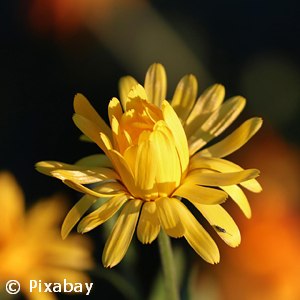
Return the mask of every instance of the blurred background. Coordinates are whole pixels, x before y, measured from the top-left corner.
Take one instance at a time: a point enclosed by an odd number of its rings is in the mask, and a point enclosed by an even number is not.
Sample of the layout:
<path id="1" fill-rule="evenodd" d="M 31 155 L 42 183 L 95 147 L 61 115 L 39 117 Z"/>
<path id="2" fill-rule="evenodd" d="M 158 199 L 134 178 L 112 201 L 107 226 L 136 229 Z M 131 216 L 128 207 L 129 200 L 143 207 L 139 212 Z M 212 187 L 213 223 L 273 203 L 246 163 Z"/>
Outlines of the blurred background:
<path id="1" fill-rule="evenodd" d="M 129 74 L 143 82 L 147 67 L 154 62 L 161 62 L 166 68 L 168 79 L 169 98 L 180 78 L 187 73 L 194 73 L 198 79 L 200 92 L 214 82 L 225 84 L 227 97 L 239 94 L 248 98 L 246 110 L 238 120 L 237 125 L 250 116 L 261 116 L 264 120 L 263 129 L 241 150 L 231 158 L 246 168 L 255 167 L 261 170 L 260 181 L 264 190 L 260 195 L 248 195 L 253 211 L 253 218 L 247 221 L 233 205 L 229 210 L 237 221 L 242 233 L 242 245 L 236 249 L 228 248 L 216 240 L 221 249 L 221 262 L 218 266 L 205 265 L 183 241 L 175 241 L 174 245 L 178 247 L 178 265 L 182 268 L 183 280 L 182 298 L 203 300 L 250 299 L 292 300 L 300 299 L 300 262 L 299 258 L 300 194 L 300 158 L 299 154 L 300 132 L 299 120 L 300 114 L 300 35 L 299 2 L 291 0 L 282 1 L 254 0 L 203 1 L 91 0 L 17 0 L 1 2 L 0 83 L 1 95 L 0 126 L 1 130 L 0 157 L 0 169 L 13 172 L 24 191 L 28 207 L 39 198 L 59 192 L 66 194 L 72 204 L 79 196 L 59 182 L 41 175 L 34 170 L 34 164 L 41 160 L 54 160 L 72 163 L 82 157 L 98 152 L 95 145 L 79 141 L 79 132 L 72 121 L 74 95 L 79 91 L 87 97 L 102 116 L 106 119 L 107 103 L 114 96 L 118 96 L 118 81 L 120 77 Z M 136 240 L 128 257 L 130 267 L 119 265 L 116 272 L 129 274 L 145 298 L 150 295 L 158 272 L 160 263 L 156 243 L 150 246 L 143 246 Z M 108 278 L 102 278 L 95 276 L 93 293 L 100 296 L 126 298 L 118 292 Z M 95 259 L 101 269 L 101 256 L 104 240 L 100 227 L 90 234 L 95 243 Z M 61 299 L 77 299 L 81 297 L 60 295 Z M 151 299 L 159 299 L 157 295 L 153 293 Z"/>

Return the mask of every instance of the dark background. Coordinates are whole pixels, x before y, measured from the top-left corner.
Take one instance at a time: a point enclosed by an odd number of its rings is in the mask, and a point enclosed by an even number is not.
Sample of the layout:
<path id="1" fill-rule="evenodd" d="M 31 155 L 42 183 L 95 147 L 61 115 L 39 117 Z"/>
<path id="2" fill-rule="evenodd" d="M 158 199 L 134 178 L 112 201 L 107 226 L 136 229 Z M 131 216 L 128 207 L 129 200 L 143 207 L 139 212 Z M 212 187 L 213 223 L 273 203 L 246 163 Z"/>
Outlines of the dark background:
<path id="1" fill-rule="evenodd" d="M 1 130 L 0 147 L 0 169 L 12 171 L 25 192 L 28 206 L 40 197 L 48 196 L 58 191 L 63 192 L 71 198 L 79 196 L 59 182 L 37 173 L 33 165 L 40 160 L 55 160 L 71 163 L 86 155 L 97 153 L 98 149 L 93 144 L 83 143 L 78 140 L 80 133 L 72 122 L 73 109 L 72 104 L 75 93 L 80 92 L 87 96 L 102 116 L 106 119 L 107 103 L 111 97 L 118 96 L 118 81 L 121 76 L 131 74 L 142 82 L 144 78 L 139 75 L 146 72 L 147 66 L 154 62 L 145 60 L 145 65 L 138 70 L 123 63 L 105 43 L 80 22 L 73 28 L 65 30 L 49 15 L 41 14 L 40 19 L 46 18 L 43 27 L 29 14 L 35 1 L 2 1 L 1 8 L 0 30 L 1 34 L 0 63 L 0 87 L 1 95 L 0 126 Z M 182 1 L 150 1 L 150 4 L 200 62 L 210 75 L 209 79 L 199 78 L 199 82 L 210 83 L 219 82 L 225 85 L 228 96 L 240 94 L 248 98 L 246 115 L 259 115 L 263 117 L 267 126 L 272 127 L 290 143 L 299 146 L 300 138 L 299 126 L 300 108 L 300 63 L 299 58 L 300 42 L 299 1 L 286 0 L 282 1 Z M 148 258 L 157 256 L 156 245 L 149 247 L 143 247 L 143 255 Z M 141 267 L 149 279 L 154 273 L 160 259 L 154 258 L 148 271 Z M 170 91 L 174 90 L 175 84 L 185 72 L 170 81 Z M 160 44 L 161 48 L 172 47 L 152 37 L 153 45 Z M 129 41 L 123 45 L 125 51 L 130 45 L 132 37 L 123 36 Z M 157 56 L 155 60 L 164 64 L 164 59 Z M 149 289 L 150 283 L 143 283 L 144 290 Z M 102 21 L 102 27 L 109 26 L 109 21 Z M 96 255 L 100 263 L 101 248 Z M 174 65 L 184 58 L 178 56 L 178 61 L 174 60 Z M 200 84 L 200 92 L 207 86 Z M 90 235 L 97 238 L 99 231 Z M 142 26 L 140 19 L 136 27 Z M 101 285 L 97 290 L 101 295 Z M 176 57 L 176 47 L 173 51 Z"/>

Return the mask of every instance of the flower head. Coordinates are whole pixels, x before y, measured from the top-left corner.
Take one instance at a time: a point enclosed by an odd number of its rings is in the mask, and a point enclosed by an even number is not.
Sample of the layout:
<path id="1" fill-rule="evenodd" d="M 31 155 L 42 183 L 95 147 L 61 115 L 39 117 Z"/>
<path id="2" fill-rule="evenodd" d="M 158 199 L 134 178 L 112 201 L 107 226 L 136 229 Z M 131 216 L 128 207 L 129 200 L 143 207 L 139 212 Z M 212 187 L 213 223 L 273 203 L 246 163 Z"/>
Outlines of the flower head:
<path id="1" fill-rule="evenodd" d="M 83 95 L 77 94 L 74 100 L 75 113 L 73 119 L 76 125 L 85 135 L 99 146 L 105 155 L 94 155 L 82 159 L 74 165 L 50 161 L 38 163 L 36 167 L 40 172 L 57 178 L 85 195 L 72 209 L 67 216 L 62 227 L 62 236 L 66 236 L 79 220 L 78 231 L 84 233 L 105 222 L 121 209 L 120 213 L 103 251 L 103 264 L 110 267 L 119 263 L 125 254 L 136 228 L 138 239 L 143 243 L 150 243 L 155 240 L 160 230 L 164 230 L 169 236 L 177 238 L 183 236 L 199 255 L 208 262 L 215 263 L 219 261 L 219 251 L 214 241 L 183 202 L 184 198 L 193 204 L 208 221 L 223 240 L 231 246 L 236 247 L 240 242 L 240 233 L 234 221 L 221 205 L 229 195 L 241 208 L 247 217 L 252 213 L 245 195 L 239 185 L 255 192 L 262 190 L 255 179 L 260 173 L 255 169 L 244 170 L 239 166 L 221 158 L 237 150 L 252 137 L 261 126 L 261 119 L 255 118 L 248 120 L 226 138 L 212 146 L 202 149 L 208 142 L 223 132 L 241 112 L 245 104 L 245 99 L 241 97 L 233 97 L 222 104 L 224 96 L 224 88 L 220 85 L 215 85 L 207 90 L 196 100 L 197 92 L 197 81 L 193 75 L 187 75 L 179 82 L 170 105 L 166 99 L 166 74 L 162 65 L 154 64 L 148 70 L 143 88 L 134 78 L 127 76 L 120 80 L 120 102 L 116 97 L 111 100 L 108 107 L 110 128 L 102 119 Z M 82 219 L 81 218 L 98 198 L 105 199 L 103 204 Z M 84 185 L 94 183 L 92 188 Z"/>
<path id="2" fill-rule="evenodd" d="M 13 279 L 18 280 L 24 293 L 28 299 L 56 299 L 55 297 L 46 293 L 40 293 L 34 290 L 29 291 L 29 280 L 37 278 L 45 282 L 63 282 L 63 278 L 67 278 L 69 282 L 85 282 L 89 281 L 88 276 L 82 272 L 93 266 L 90 249 L 90 245 L 87 240 L 77 236 L 72 235 L 68 241 L 62 241 L 60 236 L 58 227 L 64 213 L 61 207 L 61 201 L 60 197 L 55 197 L 43 200 L 35 204 L 25 215 L 24 208 L 24 200 L 22 191 L 11 174 L 3 171 L 0 175 L 0 213 L 1 217 L 0 240 L 0 286 L 9 280 Z"/>

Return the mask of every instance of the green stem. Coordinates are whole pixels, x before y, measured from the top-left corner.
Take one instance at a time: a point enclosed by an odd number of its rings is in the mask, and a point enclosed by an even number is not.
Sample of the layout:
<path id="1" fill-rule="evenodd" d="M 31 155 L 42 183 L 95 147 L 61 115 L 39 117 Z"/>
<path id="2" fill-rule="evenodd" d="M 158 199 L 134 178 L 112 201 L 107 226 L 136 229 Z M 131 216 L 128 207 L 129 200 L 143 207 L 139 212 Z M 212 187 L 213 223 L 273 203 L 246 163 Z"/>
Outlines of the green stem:
<path id="1" fill-rule="evenodd" d="M 165 280 L 166 294 L 170 300 L 178 300 L 180 299 L 176 275 L 175 272 L 175 266 L 173 254 L 170 239 L 168 235 L 162 230 L 161 229 L 158 239 L 159 246 L 161 259 L 162 263 L 164 278 Z"/>

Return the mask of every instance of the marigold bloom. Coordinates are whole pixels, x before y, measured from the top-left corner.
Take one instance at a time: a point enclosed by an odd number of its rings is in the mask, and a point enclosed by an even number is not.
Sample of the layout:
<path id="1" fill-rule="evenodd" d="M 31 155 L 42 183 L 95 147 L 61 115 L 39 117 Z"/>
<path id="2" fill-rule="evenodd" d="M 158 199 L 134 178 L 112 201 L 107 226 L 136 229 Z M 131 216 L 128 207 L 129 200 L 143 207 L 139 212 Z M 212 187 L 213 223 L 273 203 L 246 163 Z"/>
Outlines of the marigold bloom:
<path id="1" fill-rule="evenodd" d="M 29 281 L 35 279 L 39 279 L 45 282 L 58 282 L 62 283 L 64 278 L 71 282 L 89 282 L 89 278 L 83 271 L 93 266 L 93 262 L 91 257 L 90 244 L 86 239 L 72 235 L 68 241 L 62 241 L 59 231 L 59 225 L 65 212 L 61 207 L 61 199 L 57 197 L 46 199 L 37 203 L 25 214 L 24 209 L 24 200 L 22 191 L 11 174 L 3 171 L 0 175 L 0 213 L 1 217 L 0 238 L 0 287 L 5 284 L 8 280 L 14 279 L 19 281 L 21 287 L 21 291 L 26 295 L 28 299 L 51 300 L 56 299 L 53 293 L 40 293 L 35 290 L 30 292 L 29 287 Z"/>
<path id="2" fill-rule="evenodd" d="M 235 97 L 222 104 L 225 89 L 220 85 L 215 85 L 204 92 L 196 101 L 197 89 L 197 81 L 193 75 L 187 75 L 179 82 L 170 105 L 166 99 L 166 74 L 162 65 L 154 64 L 149 69 L 146 75 L 144 86 L 139 85 L 130 75 L 120 80 L 120 100 L 114 98 L 109 102 L 108 111 L 111 128 L 106 124 L 83 95 L 77 94 L 74 100 L 75 113 L 73 119 L 77 127 L 103 150 L 106 155 L 95 155 L 84 158 L 74 165 L 51 161 L 38 163 L 36 167 L 40 172 L 61 179 L 64 183 L 86 195 L 74 206 L 67 216 L 62 228 L 62 234 L 64 238 L 98 198 L 104 198 L 105 202 L 79 222 L 78 231 L 82 233 L 89 231 L 112 217 L 118 210 L 122 208 L 114 227 L 106 243 L 103 253 L 103 262 L 105 266 L 112 267 L 120 262 L 126 252 L 136 228 L 138 239 L 143 243 L 150 243 L 155 240 L 161 228 L 170 236 L 177 238 L 183 236 L 199 255 L 208 262 L 216 264 L 219 260 L 219 252 L 215 243 L 182 201 L 183 197 L 191 202 L 209 222 L 218 234 L 229 245 L 235 248 L 240 242 L 240 233 L 234 221 L 221 205 L 229 195 L 241 208 L 248 218 L 251 214 L 247 198 L 238 184 L 254 192 L 258 192 L 262 189 L 255 179 L 260 173 L 255 169 L 244 170 L 239 166 L 221 158 L 237 150 L 252 137 L 260 127 L 262 122 L 259 117 L 248 120 L 226 138 L 212 146 L 202 149 L 209 141 L 223 132 L 241 112 L 245 104 L 245 98 Z M 91 183 L 95 184 L 92 189 L 83 185 Z"/>

